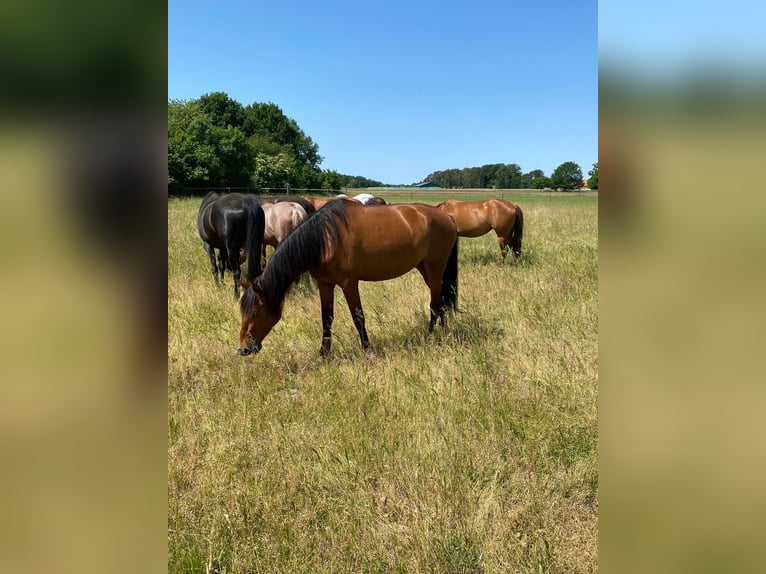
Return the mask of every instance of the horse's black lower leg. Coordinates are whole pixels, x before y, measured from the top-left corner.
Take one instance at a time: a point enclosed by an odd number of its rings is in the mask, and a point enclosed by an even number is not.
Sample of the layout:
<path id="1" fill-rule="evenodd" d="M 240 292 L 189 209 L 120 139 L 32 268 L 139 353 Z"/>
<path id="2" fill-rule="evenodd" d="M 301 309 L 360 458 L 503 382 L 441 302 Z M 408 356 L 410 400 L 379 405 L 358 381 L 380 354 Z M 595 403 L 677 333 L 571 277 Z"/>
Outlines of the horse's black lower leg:
<path id="1" fill-rule="evenodd" d="M 322 340 L 320 350 L 320 356 L 328 356 L 331 349 L 331 337 L 332 325 L 334 317 L 334 285 L 321 284 L 319 284 L 322 319 Z"/>
<path id="2" fill-rule="evenodd" d="M 241 275 L 241 271 L 238 266 L 233 272 L 234 282 L 234 294 L 235 298 L 239 299 L 240 285 Z"/>
<path id="3" fill-rule="evenodd" d="M 366 331 L 364 314 L 362 308 L 360 307 L 351 311 L 354 324 L 359 334 L 361 343 L 364 350 L 366 351 L 370 349 L 369 339 Z"/>
<path id="4" fill-rule="evenodd" d="M 428 330 L 429 334 L 433 332 L 436 321 L 439 314 L 438 310 L 432 305 L 430 307 L 430 318 Z"/>
<path id="5" fill-rule="evenodd" d="M 358 287 L 358 282 L 354 282 L 344 286 L 343 291 L 347 301 L 349 310 L 351 314 L 354 324 L 358 332 L 363 349 L 366 351 L 370 349 L 369 339 L 366 331 L 364 314 L 361 303 Z"/>
<path id="6" fill-rule="evenodd" d="M 430 309 L 430 320 L 428 329 L 429 333 L 433 333 L 434 327 L 438 318 L 440 326 L 443 328 L 445 327 L 445 310 L 443 306 L 437 307 L 431 304 Z"/>
<path id="7" fill-rule="evenodd" d="M 225 270 L 228 268 L 232 270 L 229 265 L 228 258 L 228 253 L 225 246 L 219 249 L 219 262 L 220 284 L 224 285 Z"/>
<path id="8" fill-rule="evenodd" d="M 203 242 L 203 246 L 205 250 L 209 257 L 210 264 L 210 268 L 215 282 L 218 283 L 218 267 L 216 263 L 216 256 L 215 249 L 211 245 L 204 241 Z"/>
<path id="9" fill-rule="evenodd" d="M 232 272 L 234 279 L 234 294 L 235 298 L 239 298 L 240 289 L 241 271 L 239 259 L 240 255 L 240 249 L 233 243 L 227 240 L 226 251 L 225 255 L 228 265 Z"/>

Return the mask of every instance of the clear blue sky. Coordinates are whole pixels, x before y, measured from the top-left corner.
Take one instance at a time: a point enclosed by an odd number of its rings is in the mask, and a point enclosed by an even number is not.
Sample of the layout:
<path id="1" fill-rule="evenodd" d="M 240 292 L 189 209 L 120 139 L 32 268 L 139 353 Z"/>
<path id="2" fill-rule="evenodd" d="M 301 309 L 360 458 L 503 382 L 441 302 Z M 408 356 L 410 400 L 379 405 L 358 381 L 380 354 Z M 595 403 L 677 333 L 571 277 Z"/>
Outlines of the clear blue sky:
<path id="1" fill-rule="evenodd" d="M 640 2 L 627 2 L 623 0 L 601 0 L 598 9 L 599 31 L 599 52 L 603 61 L 612 64 L 623 72 L 641 74 L 649 81 L 675 80 L 677 76 L 710 68 L 714 72 L 741 72 L 763 76 L 766 48 L 763 29 L 766 18 L 766 3 L 754 0 L 736 0 L 723 3 L 717 0 L 696 0 L 692 2 L 669 2 L 665 0 L 644 0 Z"/>
<path id="2" fill-rule="evenodd" d="M 219 90 L 245 105 L 255 102 L 274 102 L 318 145 L 324 168 L 394 184 L 418 183 L 433 171 L 495 163 L 518 163 L 524 172 L 540 168 L 548 175 L 563 161 L 578 162 L 585 176 L 597 158 L 597 4 L 595 0 L 546 0 L 522 2 L 510 0 L 328 0 L 320 2 L 274 1 L 169 0 L 168 98 L 191 99 Z"/>

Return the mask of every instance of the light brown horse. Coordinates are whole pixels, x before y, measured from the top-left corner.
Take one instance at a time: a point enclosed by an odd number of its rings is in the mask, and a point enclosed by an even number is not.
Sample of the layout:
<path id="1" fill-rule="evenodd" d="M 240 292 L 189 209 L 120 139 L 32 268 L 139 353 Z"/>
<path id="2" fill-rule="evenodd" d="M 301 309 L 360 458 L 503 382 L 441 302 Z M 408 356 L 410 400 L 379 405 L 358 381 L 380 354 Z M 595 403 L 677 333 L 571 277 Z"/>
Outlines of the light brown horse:
<path id="1" fill-rule="evenodd" d="M 508 201 L 496 199 L 490 199 L 478 201 L 463 201 L 451 199 L 436 206 L 453 217 L 457 225 L 459 236 L 468 237 L 476 237 L 483 236 L 493 229 L 497 235 L 502 257 L 504 262 L 509 247 L 518 260 L 521 256 L 523 229 L 523 212 L 519 206 Z"/>
<path id="2" fill-rule="evenodd" d="M 381 281 L 398 277 L 415 268 L 420 272 L 430 290 L 430 313 L 429 332 L 433 331 L 437 318 L 444 327 L 446 310 L 457 306 L 457 229 L 453 219 L 433 206 L 421 204 L 401 204 L 386 206 L 365 206 L 349 199 L 337 199 L 327 204 L 302 224 L 280 244 L 260 277 L 250 284 L 242 283 L 246 288 L 240 301 L 241 321 L 239 355 L 246 355 L 259 351 L 263 340 L 281 318 L 284 300 L 291 285 L 307 270 L 317 282 L 320 294 L 323 332 L 320 354 L 328 355 L 331 347 L 331 330 L 334 313 L 334 289 L 337 284 L 344 293 L 353 321 L 365 350 L 370 348 L 358 287 L 359 281 Z"/>
<path id="3" fill-rule="evenodd" d="M 306 211 L 300 204 L 287 201 L 281 201 L 276 203 L 263 203 L 262 206 L 265 216 L 265 228 L 261 254 L 261 260 L 262 266 L 266 266 L 266 246 L 269 245 L 275 248 L 292 232 L 309 217 Z"/>

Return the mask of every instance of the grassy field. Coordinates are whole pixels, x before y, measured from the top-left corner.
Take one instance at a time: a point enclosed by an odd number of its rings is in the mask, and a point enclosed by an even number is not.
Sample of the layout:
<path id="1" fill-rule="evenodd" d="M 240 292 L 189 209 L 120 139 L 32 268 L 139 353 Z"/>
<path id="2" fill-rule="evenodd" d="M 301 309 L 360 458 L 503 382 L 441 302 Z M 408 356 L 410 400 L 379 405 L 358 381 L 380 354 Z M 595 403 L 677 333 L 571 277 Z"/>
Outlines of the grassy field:
<path id="1" fill-rule="evenodd" d="M 448 317 L 448 329 L 427 337 L 428 291 L 416 270 L 389 282 L 360 284 L 373 354 L 364 355 L 341 293 L 337 293 L 332 356 L 319 358 L 321 331 L 318 294 L 311 284 L 299 286 L 287 299 L 282 320 L 265 340 L 261 354 L 237 357 L 239 313 L 228 274 L 224 289 L 215 286 L 195 227 L 199 198 L 168 201 L 169 326 L 168 457 L 168 572 L 312 572 L 427 573 L 592 572 L 597 570 L 598 483 L 597 462 L 598 200 L 595 194 L 570 194 L 564 197 L 526 196 L 516 199 L 526 213 L 522 263 L 502 262 L 494 235 L 460 240 L 460 312 Z M 436 203 L 447 197 L 423 196 L 423 202 Z"/>

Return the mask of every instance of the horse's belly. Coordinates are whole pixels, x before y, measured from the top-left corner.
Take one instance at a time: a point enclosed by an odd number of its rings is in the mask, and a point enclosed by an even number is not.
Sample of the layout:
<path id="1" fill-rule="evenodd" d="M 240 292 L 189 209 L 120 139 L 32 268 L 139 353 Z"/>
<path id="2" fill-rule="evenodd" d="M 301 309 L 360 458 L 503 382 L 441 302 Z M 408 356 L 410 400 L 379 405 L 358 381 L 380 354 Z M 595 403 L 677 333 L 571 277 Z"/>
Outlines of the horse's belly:
<path id="1" fill-rule="evenodd" d="M 468 237 L 470 238 L 483 236 L 491 230 L 491 226 L 487 224 L 480 224 L 482 225 L 466 226 L 462 226 L 458 225 L 458 235 L 464 237 Z"/>
<path id="2" fill-rule="evenodd" d="M 353 271 L 349 270 L 351 274 L 355 275 L 361 281 L 381 281 L 395 278 L 403 275 L 418 265 L 425 258 L 425 253 L 413 246 L 409 248 L 401 248 L 394 250 L 363 252 L 357 252 L 353 258 L 355 262 Z"/>

